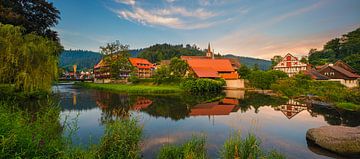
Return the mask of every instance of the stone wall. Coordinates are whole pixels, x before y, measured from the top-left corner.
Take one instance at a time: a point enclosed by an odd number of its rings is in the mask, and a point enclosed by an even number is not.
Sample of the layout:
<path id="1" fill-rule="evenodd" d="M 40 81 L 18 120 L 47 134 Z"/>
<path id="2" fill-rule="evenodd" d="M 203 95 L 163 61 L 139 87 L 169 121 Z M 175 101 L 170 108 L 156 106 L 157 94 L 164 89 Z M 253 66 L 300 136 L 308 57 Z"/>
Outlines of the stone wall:
<path id="1" fill-rule="evenodd" d="M 245 88 L 244 79 L 238 79 L 234 80 L 226 80 L 226 89 L 243 89 Z"/>

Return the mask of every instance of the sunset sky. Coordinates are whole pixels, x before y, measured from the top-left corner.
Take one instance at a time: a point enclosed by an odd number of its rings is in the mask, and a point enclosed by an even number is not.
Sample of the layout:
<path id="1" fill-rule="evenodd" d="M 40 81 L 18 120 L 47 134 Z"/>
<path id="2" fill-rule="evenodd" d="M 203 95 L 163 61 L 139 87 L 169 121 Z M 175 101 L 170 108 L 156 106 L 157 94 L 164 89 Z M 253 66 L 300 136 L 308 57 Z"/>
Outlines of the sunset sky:
<path id="1" fill-rule="evenodd" d="M 251 0 L 134 0 L 50 0 L 61 13 L 61 20 L 55 29 L 59 32 L 62 43 L 66 49 L 81 49 L 99 51 L 99 46 L 117 40 L 124 44 L 129 44 L 132 49 L 142 48 L 159 43 L 182 44 L 195 44 L 202 48 L 206 48 L 207 43 L 211 43 L 216 53 L 237 55 L 269 59 L 275 55 L 284 55 L 289 52 L 297 56 L 306 55 L 311 48 L 321 48 L 327 41 L 360 27 L 360 0 L 261 0 L 257 1 Z"/>

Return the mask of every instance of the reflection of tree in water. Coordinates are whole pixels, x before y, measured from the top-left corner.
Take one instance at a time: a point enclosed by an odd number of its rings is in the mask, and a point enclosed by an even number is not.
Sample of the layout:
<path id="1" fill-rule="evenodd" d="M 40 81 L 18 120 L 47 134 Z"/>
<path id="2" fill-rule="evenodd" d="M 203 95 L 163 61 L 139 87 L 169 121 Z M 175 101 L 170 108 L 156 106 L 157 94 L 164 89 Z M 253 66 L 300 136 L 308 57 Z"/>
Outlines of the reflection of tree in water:
<path id="1" fill-rule="evenodd" d="M 246 112 L 252 109 L 251 108 L 252 106 L 255 110 L 255 114 L 259 112 L 259 108 L 263 106 L 269 106 L 276 107 L 280 105 L 285 104 L 287 101 L 287 99 L 281 98 L 263 94 L 251 92 L 246 92 L 245 95 L 244 99 L 240 101 L 240 104 L 239 104 L 241 112 Z"/>
<path id="2" fill-rule="evenodd" d="M 310 109 L 309 112 L 310 112 L 312 116 L 322 115 L 327 123 L 331 125 L 339 125 L 352 126 L 352 127 L 356 126 L 360 126 L 360 112 L 356 112 L 339 109 L 336 109 L 331 107 L 323 106 L 315 104 L 312 104 Z"/>
<path id="3" fill-rule="evenodd" d="M 96 92 L 95 94 L 96 102 L 97 106 L 102 110 L 101 121 L 103 123 L 107 121 L 110 121 L 116 118 L 126 119 L 130 117 L 130 112 L 129 112 L 133 103 L 135 103 L 135 99 L 133 99 L 129 96 L 125 94 L 118 94 L 106 92 Z"/>

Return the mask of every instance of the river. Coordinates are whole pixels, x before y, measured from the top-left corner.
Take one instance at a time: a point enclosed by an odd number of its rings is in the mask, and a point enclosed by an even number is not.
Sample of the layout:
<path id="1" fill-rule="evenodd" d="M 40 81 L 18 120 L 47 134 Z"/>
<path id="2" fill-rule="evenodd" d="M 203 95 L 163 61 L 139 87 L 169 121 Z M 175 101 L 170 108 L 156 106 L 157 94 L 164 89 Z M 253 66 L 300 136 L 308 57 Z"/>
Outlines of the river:
<path id="1" fill-rule="evenodd" d="M 112 93 L 103 91 L 80 88 L 73 85 L 57 85 L 52 89 L 60 96 L 61 116 L 61 121 L 74 121 L 78 128 L 76 133 L 73 137 L 73 143 L 85 147 L 90 144 L 97 144 L 104 132 L 104 121 L 113 118 L 139 118 L 140 124 L 144 126 L 143 140 L 141 144 L 143 158 L 154 158 L 162 145 L 170 143 L 175 144 L 182 143 L 194 135 L 203 134 L 207 136 L 207 149 L 210 158 L 218 158 L 218 153 L 223 143 L 232 132 L 239 131 L 245 136 L 249 133 L 255 134 L 261 141 L 261 145 L 264 149 L 269 151 L 274 149 L 283 154 L 288 158 L 343 158 L 306 142 L 306 133 L 307 129 L 328 125 L 360 126 L 360 113 L 328 108 L 321 106 L 297 102 L 293 100 L 285 100 L 265 95 L 237 90 L 233 91 L 227 91 L 221 94 L 203 95 L 170 94 L 166 95 L 130 95 L 123 93 Z"/>

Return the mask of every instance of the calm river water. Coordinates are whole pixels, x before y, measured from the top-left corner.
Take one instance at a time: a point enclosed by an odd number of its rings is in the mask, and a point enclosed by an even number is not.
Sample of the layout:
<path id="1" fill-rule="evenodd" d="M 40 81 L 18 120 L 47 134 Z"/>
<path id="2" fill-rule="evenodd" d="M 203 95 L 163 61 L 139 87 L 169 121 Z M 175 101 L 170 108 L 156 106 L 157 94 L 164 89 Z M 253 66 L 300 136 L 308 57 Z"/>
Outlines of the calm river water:
<path id="1" fill-rule="evenodd" d="M 244 136 L 252 132 L 262 141 L 262 147 L 266 150 L 274 149 L 284 154 L 288 158 L 343 158 L 307 143 L 305 136 L 307 129 L 328 125 L 360 126 L 360 114 L 341 110 L 330 109 L 325 107 L 301 103 L 290 100 L 279 99 L 265 95 L 241 91 L 228 91 L 222 94 L 212 95 L 168 95 L 164 96 L 146 95 L 130 95 L 78 88 L 71 85 L 59 85 L 54 87 L 54 91 L 59 93 L 62 111 L 60 119 L 69 121 L 77 119 L 78 133 L 73 137 L 74 143 L 85 146 L 91 143 L 98 143 L 104 132 L 103 122 L 110 118 L 123 118 L 136 117 L 144 127 L 144 138 L 142 144 L 142 154 L 144 158 L 155 158 L 158 151 L 161 146 L 168 143 L 179 144 L 197 134 L 205 134 L 207 138 L 207 146 L 209 157 L 218 159 L 218 152 L 226 139 L 233 131 L 240 131 Z"/>

